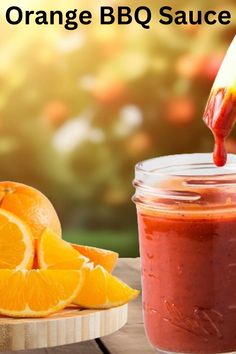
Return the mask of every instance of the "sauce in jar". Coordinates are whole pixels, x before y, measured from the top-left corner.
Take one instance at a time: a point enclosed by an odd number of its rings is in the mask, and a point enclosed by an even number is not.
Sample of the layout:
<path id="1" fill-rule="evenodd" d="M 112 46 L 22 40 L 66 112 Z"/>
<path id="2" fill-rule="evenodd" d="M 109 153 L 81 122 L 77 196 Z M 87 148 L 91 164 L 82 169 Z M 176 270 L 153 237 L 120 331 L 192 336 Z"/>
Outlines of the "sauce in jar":
<path id="1" fill-rule="evenodd" d="M 217 168 L 211 161 L 211 154 L 192 154 L 186 155 L 170 156 L 149 160 L 136 167 L 136 177 L 135 181 L 136 191 L 134 199 L 137 206 L 142 276 L 144 322 L 148 338 L 154 347 L 165 352 L 205 354 L 227 353 L 236 351 L 236 174 L 229 168 Z M 229 155 L 230 166 L 236 165 L 236 156 Z"/>

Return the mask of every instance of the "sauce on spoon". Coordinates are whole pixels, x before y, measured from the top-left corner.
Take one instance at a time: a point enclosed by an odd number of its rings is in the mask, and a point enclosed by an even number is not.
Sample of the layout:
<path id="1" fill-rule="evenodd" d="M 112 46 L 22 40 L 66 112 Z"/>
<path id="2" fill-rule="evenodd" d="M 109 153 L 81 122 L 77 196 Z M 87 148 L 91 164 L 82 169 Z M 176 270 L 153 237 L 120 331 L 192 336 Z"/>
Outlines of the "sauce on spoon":
<path id="1" fill-rule="evenodd" d="M 225 165 L 227 161 L 227 154 L 225 146 L 225 141 L 232 129 L 236 119 L 236 65 L 235 67 L 236 59 L 236 35 L 228 49 L 217 75 L 210 94 L 205 110 L 203 118 L 206 124 L 211 130 L 214 136 L 215 142 L 215 146 L 213 156 L 215 164 L 220 167 Z"/>
<path id="2" fill-rule="evenodd" d="M 213 89 L 208 100 L 204 114 L 204 121 L 211 130 L 214 136 L 215 144 L 213 156 L 215 164 L 220 167 L 225 165 L 227 161 L 227 154 L 225 146 L 225 140 L 230 133 L 232 129 L 236 119 L 236 93 L 234 90 L 227 88 L 219 88 L 217 89 Z"/>

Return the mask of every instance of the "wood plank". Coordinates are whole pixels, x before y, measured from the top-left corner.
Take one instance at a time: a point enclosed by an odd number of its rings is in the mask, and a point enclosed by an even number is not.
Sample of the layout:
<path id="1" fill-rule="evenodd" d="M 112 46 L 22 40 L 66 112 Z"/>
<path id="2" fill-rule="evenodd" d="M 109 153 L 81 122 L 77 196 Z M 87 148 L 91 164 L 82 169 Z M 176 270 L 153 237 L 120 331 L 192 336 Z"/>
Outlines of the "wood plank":
<path id="1" fill-rule="evenodd" d="M 132 287 L 136 289 L 141 290 L 141 283 L 140 266 L 140 262 L 139 258 L 135 258 L 137 259 L 123 259 L 119 260 L 118 264 L 114 272 L 114 274 L 124 281 Z M 140 296 L 129 304 L 129 309 L 128 324 L 143 324 L 142 310 L 141 307 L 142 307 L 141 302 L 141 294 Z"/>
<path id="2" fill-rule="evenodd" d="M 71 345 L 64 346 L 47 349 L 46 353 L 44 354 L 102 354 L 102 352 L 99 347 L 95 341 L 87 341 L 89 342 L 85 342 L 77 344 L 76 343 Z M 35 353 L 35 351 L 34 351 L 31 353 L 28 354 L 42 354 L 40 353 Z"/>
<path id="3" fill-rule="evenodd" d="M 145 334 L 144 330 L 142 313 L 141 296 L 140 294 L 139 298 L 129 304 L 129 309 L 128 324 L 119 331 L 111 335 L 101 338 L 101 340 L 108 352 L 112 354 L 150 354 L 157 353 L 151 346 L 148 341 Z M 126 282 L 131 286 L 137 289 L 141 289 L 140 264 L 140 259 L 120 259 L 114 274 L 119 277 Z"/>
<path id="4" fill-rule="evenodd" d="M 145 335 L 143 325 L 141 324 L 133 325 L 127 325 L 119 331 L 112 335 L 102 338 L 101 340 L 109 353 L 114 354 L 150 354 L 157 353 L 151 346 L 148 341 Z"/>
<path id="5" fill-rule="evenodd" d="M 124 259 L 119 259 L 118 263 L 113 273 L 115 275 L 119 277 L 124 281 L 128 283 L 131 286 L 138 289 L 141 289 L 141 280 L 140 263 L 140 259 L 138 258 L 126 259 L 128 258 L 122 258 Z"/>

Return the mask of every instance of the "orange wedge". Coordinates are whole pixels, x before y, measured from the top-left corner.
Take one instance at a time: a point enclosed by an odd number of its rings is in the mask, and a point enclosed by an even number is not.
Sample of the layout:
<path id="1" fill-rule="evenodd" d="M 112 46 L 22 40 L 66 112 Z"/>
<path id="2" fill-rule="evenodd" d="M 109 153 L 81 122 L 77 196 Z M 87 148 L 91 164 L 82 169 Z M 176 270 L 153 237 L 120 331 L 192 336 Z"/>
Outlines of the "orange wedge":
<path id="1" fill-rule="evenodd" d="M 96 267 L 96 265 L 100 265 L 104 267 L 108 272 L 112 272 L 117 262 L 119 255 L 118 253 L 108 250 L 92 247 L 74 244 L 72 244 L 73 247 L 83 255 L 90 259 L 94 264 Z"/>
<path id="2" fill-rule="evenodd" d="M 84 271 L 85 278 L 83 287 L 74 301 L 74 303 L 82 307 L 88 308 L 103 309 L 119 306 L 124 304 L 134 299 L 139 295 L 139 291 L 131 288 L 126 284 L 117 278 L 113 276 L 102 267 L 98 266 L 92 269 L 86 268 L 82 271 Z"/>
<path id="3" fill-rule="evenodd" d="M 45 229 L 45 230 L 38 241 L 37 246 L 37 256 L 38 264 L 40 269 L 81 269 L 89 260 L 73 248 L 71 244 L 59 238 L 53 231 L 49 229 Z"/>
<path id="4" fill-rule="evenodd" d="M 72 302 L 79 292 L 83 283 L 84 276 L 82 271 L 70 270 L 6 270 L 0 269 L 0 314 L 15 317 L 43 317 L 60 310 Z"/>
<path id="5" fill-rule="evenodd" d="M 23 221 L 13 214 L 3 209 L 0 209 L 0 269 L 6 268 L 9 269 L 30 269 L 32 266 L 34 254 L 33 236 L 29 228 Z"/>

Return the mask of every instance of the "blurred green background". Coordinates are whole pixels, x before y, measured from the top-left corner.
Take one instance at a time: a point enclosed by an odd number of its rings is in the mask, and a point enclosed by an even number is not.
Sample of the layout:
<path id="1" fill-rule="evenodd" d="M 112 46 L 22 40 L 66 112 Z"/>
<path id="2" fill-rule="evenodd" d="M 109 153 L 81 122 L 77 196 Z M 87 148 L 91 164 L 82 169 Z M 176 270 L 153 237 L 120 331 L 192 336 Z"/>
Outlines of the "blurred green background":
<path id="1" fill-rule="evenodd" d="M 140 160 L 162 155 L 189 152 L 203 152 L 212 150 L 212 135 L 204 125 L 201 118 L 210 89 L 227 47 L 235 34 L 236 25 L 234 21 L 230 26 L 162 26 L 154 21 L 149 31 L 136 24 L 125 26 L 101 26 L 95 21 L 92 25 L 79 27 L 77 31 L 67 31 L 61 26 L 9 26 L 2 20 L 0 24 L 1 33 L 0 42 L 0 174 L 1 180 L 13 180 L 32 185 L 46 194 L 55 205 L 62 222 L 65 239 L 80 243 L 118 250 L 122 256 L 137 256 L 138 252 L 135 207 L 131 201 L 133 190 L 134 165 Z M 132 5 L 134 1 L 104 1 L 69 1 L 17 0 L 13 4 L 28 9 L 89 9 L 96 14 L 100 5 Z M 210 9 L 229 10 L 236 14 L 236 1 L 215 2 L 205 1 L 178 1 L 177 9 Z M 141 5 L 150 6 L 155 14 L 160 6 L 167 5 L 164 1 L 153 0 Z M 232 136 L 227 142 L 229 152 L 236 152 L 236 141 Z M 0 7 L 2 14 L 12 1 L 2 0 Z M 177 1 L 169 1 L 168 5 L 173 6 Z"/>

